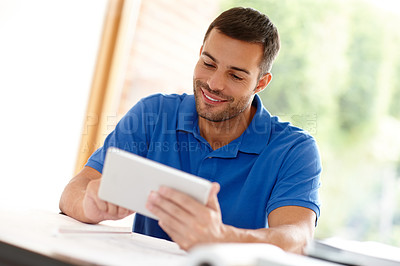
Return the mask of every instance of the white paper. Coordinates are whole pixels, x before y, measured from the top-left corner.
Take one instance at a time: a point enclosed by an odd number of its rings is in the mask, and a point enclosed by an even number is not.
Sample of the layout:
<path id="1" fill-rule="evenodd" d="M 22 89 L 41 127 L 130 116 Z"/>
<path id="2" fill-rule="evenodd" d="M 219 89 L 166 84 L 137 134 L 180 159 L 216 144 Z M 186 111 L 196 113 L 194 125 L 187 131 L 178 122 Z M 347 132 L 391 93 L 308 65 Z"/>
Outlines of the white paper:
<path id="1" fill-rule="evenodd" d="M 84 263 L 106 265 L 182 265 L 186 258 L 187 253 L 179 248 L 177 244 L 169 241 L 129 232 L 126 227 L 118 227 L 114 228 L 104 225 L 90 225 L 79 222 L 67 216 L 55 213 L 31 210 L 27 211 L 9 210 L 0 209 L 0 240 L 50 257 L 63 259 L 70 258 L 72 262 L 81 261 Z"/>

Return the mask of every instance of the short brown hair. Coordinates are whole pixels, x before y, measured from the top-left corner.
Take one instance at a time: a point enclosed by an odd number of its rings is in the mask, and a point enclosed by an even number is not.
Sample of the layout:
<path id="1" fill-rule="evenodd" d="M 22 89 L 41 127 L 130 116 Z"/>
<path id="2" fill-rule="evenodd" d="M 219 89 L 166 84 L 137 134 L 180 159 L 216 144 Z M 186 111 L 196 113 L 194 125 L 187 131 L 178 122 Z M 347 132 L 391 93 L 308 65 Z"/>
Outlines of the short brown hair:
<path id="1" fill-rule="evenodd" d="M 271 70 L 273 62 L 278 54 L 280 47 L 280 38 L 276 27 L 269 19 L 266 15 L 252 8 L 235 7 L 221 13 L 210 25 L 204 37 L 204 43 L 213 28 L 217 29 L 222 33 L 230 37 L 235 39 L 252 43 L 259 43 L 263 45 L 264 51 L 263 59 L 260 65 L 260 76 L 265 74 Z"/>

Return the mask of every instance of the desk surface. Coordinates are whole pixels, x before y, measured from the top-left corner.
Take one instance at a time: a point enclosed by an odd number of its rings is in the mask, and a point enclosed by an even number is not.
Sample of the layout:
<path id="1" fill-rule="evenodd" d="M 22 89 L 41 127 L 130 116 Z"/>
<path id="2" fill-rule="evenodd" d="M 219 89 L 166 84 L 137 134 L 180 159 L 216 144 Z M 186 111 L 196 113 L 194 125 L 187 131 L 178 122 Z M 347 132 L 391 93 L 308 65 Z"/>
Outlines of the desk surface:
<path id="1" fill-rule="evenodd" d="M 79 222 L 67 216 L 50 211 L 5 209 L 4 206 L 0 206 L 0 265 L 132 265 L 166 265 L 182 266 L 192 265 L 237 265 L 239 261 L 244 265 L 272 265 L 321 266 L 338 265 L 302 256 L 286 253 L 274 246 L 265 244 L 228 244 L 200 246 L 189 254 L 179 248 L 175 243 L 131 232 L 131 227 L 117 227 L 104 224 L 100 225 L 90 225 Z M 366 263 L 360 265 L 375 265 Z M 388 265 L 399 265 L 397 264 L 384 264 Z"/>
<path id="2" fill-rule="evenodd" d="M 52 264 L 56 262 L 60 265 L 66 264 L 107 265 L 160 265 L 183 265 L 186 259 L 186 252 L 180 249 L 175 243 L 130 232 L 131 228 L 114 227 L 105 225 L 87 225 L 61 214 L 35 210 L 18 211 L 0 208 L 0 243 L 3 253 L 3 260 L 17 259 L 21 264 L 28 257 L 33 261 Z M 9 258 L 4 258 L 6 252 Z"/>

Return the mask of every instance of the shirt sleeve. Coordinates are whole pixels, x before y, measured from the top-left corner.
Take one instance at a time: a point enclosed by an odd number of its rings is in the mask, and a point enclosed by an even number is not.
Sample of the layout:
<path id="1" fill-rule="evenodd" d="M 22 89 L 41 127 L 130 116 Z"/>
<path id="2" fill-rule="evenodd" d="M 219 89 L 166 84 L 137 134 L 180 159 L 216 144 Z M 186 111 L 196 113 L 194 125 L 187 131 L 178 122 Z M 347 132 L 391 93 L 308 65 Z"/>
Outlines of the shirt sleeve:
<path id="1" fill-rule="evenodd" d="M 103 169 L 103 165 L 108 147 L 115 147 L 145 157 L 148 149 L 148 145 L 152 130 L 151 126 L 155 124 L 153 120 L 157 118 L 155 114 L 144 100 L 141 100 L 120 120 L 116 127 L 106 138 L 102 147 L 96 150 L 91 156 L 85 166 L 89 166 L 95 169 L 101 173 Z"/>
<path id="2" fill-rule="evenodd" d="M 322 169 L 318 148 L 315 141 L 310 135 L 305 138 L 302 138 L 303 140 L 292 146 L 286 155 L 278 175 L 276 183 L 274 187 L 269 201 L 267 207 L 267 214 L 277 208 L 285 206 L 299 206 L 308 208 L 316 212 L 317 220 L 320 215 L 320 203 L 318 190 L 320 186 L 320 176 Z"/>

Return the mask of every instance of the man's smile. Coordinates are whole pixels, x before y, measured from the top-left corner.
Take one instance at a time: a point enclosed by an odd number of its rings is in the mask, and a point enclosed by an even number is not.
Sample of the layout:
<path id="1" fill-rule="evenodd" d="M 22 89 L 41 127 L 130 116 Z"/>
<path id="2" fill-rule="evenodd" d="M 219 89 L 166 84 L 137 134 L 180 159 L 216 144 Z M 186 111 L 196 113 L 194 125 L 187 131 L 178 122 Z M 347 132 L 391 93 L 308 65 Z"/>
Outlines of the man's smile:
<path id="1" fill-rule="evenodd" d="M 226 102 L 228 101 L 224 99 L 219 99 L 219 97 L 217 97 L 213 95 L 212 95 L 208 92 L 203 89 L 201 89 L 202 94 L 205 100 L 205 102 L 212 104 L 216 104 Z"/>

